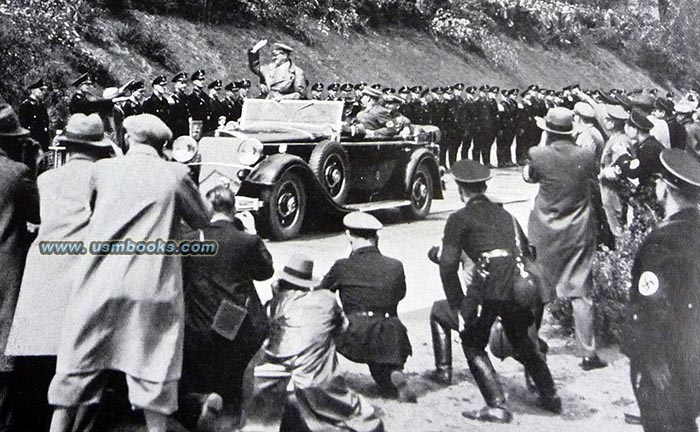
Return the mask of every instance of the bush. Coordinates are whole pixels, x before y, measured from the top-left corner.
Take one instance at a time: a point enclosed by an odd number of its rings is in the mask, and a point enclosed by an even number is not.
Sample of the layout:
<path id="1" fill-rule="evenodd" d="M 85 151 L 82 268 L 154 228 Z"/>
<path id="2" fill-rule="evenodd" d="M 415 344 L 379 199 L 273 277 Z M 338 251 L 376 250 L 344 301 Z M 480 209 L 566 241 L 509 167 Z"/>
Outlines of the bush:
<path id="1" fill-rule="evenodd" d="M 597 339 L 603 343 L 619 343 L 625 320 L 629 289 L 631 285 L 631 272 L 633 263 L 637 250 L 653 224 L 654 217 L 644 210 L 643 216 L 635 219 L 617 240 L 615 251 L 606 250 L 597 251 L 594 258 L 593 267 L 594 290 L 592 296 L 594 303 L 596 334 Z M 550 304 L 549 309 L 552 316 L 566 334 L 573 334 L 574 326 L 571 302 L 565 299 L 558 299 Z"/>
<path id="2" fill-rule="evenodd" d="M 138 52 L 145 57 L 161 65 L 167 69 L 173 71 L 179 70 L 180 66 L 174 58 L 174 54 L 158 36 L 143 29 L 139 23 L 132 20 L 121 30 L 117 33 L 117 37 L 125 43 L 131 46 Z"/>

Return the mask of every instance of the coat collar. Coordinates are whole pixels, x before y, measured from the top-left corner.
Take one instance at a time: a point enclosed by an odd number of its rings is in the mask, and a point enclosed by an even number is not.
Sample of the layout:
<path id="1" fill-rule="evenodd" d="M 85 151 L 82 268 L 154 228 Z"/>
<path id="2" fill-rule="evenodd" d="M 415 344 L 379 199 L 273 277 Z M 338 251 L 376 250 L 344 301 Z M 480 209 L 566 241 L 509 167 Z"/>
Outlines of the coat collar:
<path id="1" fill-rule="evenodd" d="M 354 255 L 360 255 L 370 253 L 379 253 L 378 247 L 374 246 L 365 246 L 352 251 L 351 256 Z"/>
<path id="2" fill-rule="evenodd" d="M 127 153 L 127 156 L 136 155 L 142 155 L 153 156 L 159 158 L 161 158 L 156 149 L 148 145 L 144 144 L 132 144 Z"/>

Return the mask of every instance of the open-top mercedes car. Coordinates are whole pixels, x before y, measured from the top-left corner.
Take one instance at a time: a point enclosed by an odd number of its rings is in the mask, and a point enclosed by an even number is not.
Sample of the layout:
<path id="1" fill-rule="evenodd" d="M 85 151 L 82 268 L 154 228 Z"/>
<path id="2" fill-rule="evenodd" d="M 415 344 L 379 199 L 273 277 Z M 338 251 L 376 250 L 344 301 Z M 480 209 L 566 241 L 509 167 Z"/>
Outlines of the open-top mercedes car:
<path id="1" fill-rule="evenodd" d="M 305 223 L 323 220 L 357 210 L 369 211 L 400 206 L 409 217 L 421 219 L 428 216 L 433 198 L 442 199 L 440 173 L 436 156 L 441 132 L 434 126 L 412 126 L 399 136 L 387 138 L 354 138 L 341 135 L 343 103 L 330 101 L 276 101 L 251 99 L 245 101 L 241 121 L 234 126 L 217 130 L 216 137 L 204 137 L 199 141 L 198 156 L 200 188 L 204 193 L 215 185 L 226 183 L 236 189 L 241 204 L 254 211 L 258 231 L 276 241 L 296 237 Z"/>

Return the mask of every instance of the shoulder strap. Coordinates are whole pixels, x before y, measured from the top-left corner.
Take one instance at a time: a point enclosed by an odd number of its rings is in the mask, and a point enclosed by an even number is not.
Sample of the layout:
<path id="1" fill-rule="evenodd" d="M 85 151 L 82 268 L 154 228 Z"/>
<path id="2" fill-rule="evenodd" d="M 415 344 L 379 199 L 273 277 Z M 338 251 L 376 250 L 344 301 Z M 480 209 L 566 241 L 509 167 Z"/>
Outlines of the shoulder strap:
<path id="1" fill-rule="evenodd" d="M 516 247 L 517 250 L 520 255 L 523 255 L 523 252 L 519 233 L 517 220 L 511 214 L 511 218 L 513 227 L 514 236 Z"/>

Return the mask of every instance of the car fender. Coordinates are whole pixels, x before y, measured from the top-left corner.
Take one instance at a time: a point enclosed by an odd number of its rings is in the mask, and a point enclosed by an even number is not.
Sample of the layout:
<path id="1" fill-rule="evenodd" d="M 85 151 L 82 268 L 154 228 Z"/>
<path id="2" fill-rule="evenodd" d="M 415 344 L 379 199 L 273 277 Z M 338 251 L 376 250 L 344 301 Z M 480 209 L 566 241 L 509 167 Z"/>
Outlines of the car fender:
<path id="1" fill-rule="evenodd" d="M 404 182 L 404 187 L 407 192 L 410 192 L 410 185 L 412 177 L 419 164 L 424 163 L 427 165 L 433 180 L 433 195 L 435 199 L 443 199 L 443 193 L 441 185 L 441 180 L 439 167 L 434 155 L 428 149 L 422 148 L 412 153 L 406 167 Z"/>
<path id="2" fill-rule="evenodd" d="M 259 198 L 267 204 L 268 193 L 282 175 L 292 170 L 301 178 L 304 183 L 309 201 L 316 206 L 326 206 L 331 210 L 342 212 L 348 212 L 344 208 L 336 204 L 322 187 L 304 159 L 294 155 L 280 153 L 269 156 L 256 165 L 243 181 L 239 190 L 242 195 Z"/>

